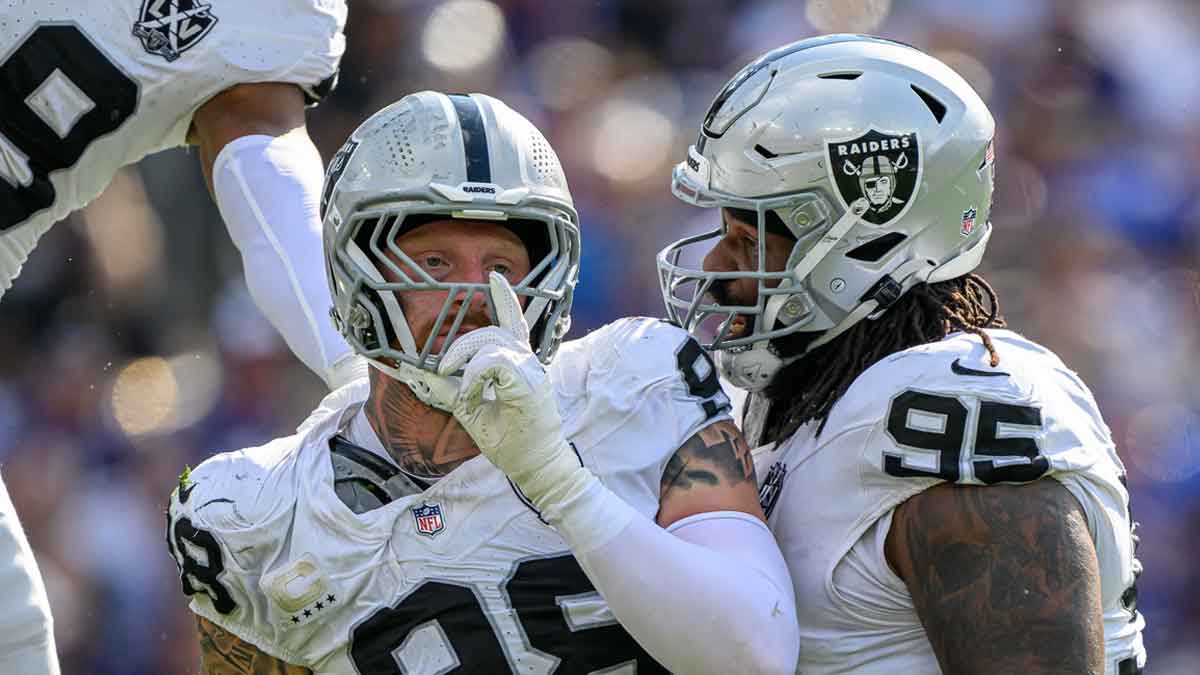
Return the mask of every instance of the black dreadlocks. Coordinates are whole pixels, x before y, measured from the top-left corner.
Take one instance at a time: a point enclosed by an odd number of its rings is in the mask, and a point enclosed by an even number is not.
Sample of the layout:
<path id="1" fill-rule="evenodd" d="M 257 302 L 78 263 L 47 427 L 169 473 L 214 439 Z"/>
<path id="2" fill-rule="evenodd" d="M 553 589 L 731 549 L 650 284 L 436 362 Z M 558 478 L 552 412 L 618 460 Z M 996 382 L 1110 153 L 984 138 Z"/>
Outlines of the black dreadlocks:
<path id="1" fill-rule="evenodd" d="M 894 353 L 919 345 L 939 341 L 955 330 L 973 334 L 981 339 L 989 353 L 992 367 L 998 366 L 999 356 L 984 328 L 1006 326 L 995 291 L 982 277 L 973 273 L 946 281 L 915 287 L 903 296 L 877 320 L 863 320 L 832 341 L 782 369 L 764 393 L 772 405 L 762 442 L 786 440 L 800 427 L 815 420 L 822 427 L 832 408 L 861 374 L 878 361 Z"/>

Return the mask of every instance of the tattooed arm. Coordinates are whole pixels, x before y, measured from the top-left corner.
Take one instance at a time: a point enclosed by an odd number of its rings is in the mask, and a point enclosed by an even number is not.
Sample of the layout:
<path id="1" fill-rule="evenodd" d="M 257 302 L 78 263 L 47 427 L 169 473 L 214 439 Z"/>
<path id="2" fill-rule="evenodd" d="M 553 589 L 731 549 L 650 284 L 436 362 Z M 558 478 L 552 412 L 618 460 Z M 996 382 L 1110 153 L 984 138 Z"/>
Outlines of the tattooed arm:
<path id="1" fill-rule="evenodd" d="M 671 457 L 661 479 L 660 488 L 661 496 L 657 522 L 665 527 L 686 517 L 709 511 L 735 511 L 749 514 L 760 520 L 765 520 L 758 502 L 756 477 L 751 452 L 741 433 L 731 421 L 721 421 L 705 428 L 694 435 Z"/>
<path id="2" fill-rule="evenodd" d="M 312 675 L 312 671 L 306 668 L 288 665 L 282 661 L 264 653 L 252 645 L 242 640 L 208 620 L 197 616 L 201 650 L 201 675 Z"/>
<path id="3" fill-rule="evenodd" d="M 906 583 L 943 673 L 1104 673 L 1104 647 L 1098 562 L 1083 510 L 1073 496 L 1054 479 L 1042 479 L 1029 484 L 980 487 L 943 484 L 916 495 L 896 509 L 884 549 L 890 565 Z"/>

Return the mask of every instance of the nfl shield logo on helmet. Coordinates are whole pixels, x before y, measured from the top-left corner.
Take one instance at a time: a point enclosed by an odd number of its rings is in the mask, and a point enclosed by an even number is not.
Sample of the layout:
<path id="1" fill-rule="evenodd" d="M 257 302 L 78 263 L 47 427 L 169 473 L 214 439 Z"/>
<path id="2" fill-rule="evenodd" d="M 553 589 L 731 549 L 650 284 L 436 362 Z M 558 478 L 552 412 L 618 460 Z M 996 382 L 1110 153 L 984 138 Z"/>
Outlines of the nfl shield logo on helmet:
<path id="1" fill-rule="evenodd" d="M 412 507 L 412 513 L 416 524 L 416 528 L 419 533 L 433 537 L 444 529 L 444 522 L 441 508 L 439 504 L 423 504 L 423 505 Z"/>
<path id="2" fill-rule="evenodd" d="M 182 54 L 196 45 L 217 25 L 217 17 L 211 13 L 212 5 L 201 0 L 144 0 L 138 19 L 133 28 L 133 35 L 140 39 L 146 52 L 161 56 L 169 62 L 177 60 Z"/>
<path id="3" fill-rule="evenodd" d="M 975 225 L 975 221 L 977 214 L 977 209 L 973 206 L 963 212 L 961 224 L 961 232 L 963 236 L 968 236 L 973 232 Z"/>
<path id="4" fill-rule="evenodd" d="M 920 183 L 923 167 L 923 160 L 917 132 L 883 132 L 873 128 L 858 137 L 826 141 L 827 170 L 836 194 L 843 207 L 849 210 L 852 204 L 865 199 L 865 210 L 861 219 L 882 227 L 900 218 L 911 206 Z"/>

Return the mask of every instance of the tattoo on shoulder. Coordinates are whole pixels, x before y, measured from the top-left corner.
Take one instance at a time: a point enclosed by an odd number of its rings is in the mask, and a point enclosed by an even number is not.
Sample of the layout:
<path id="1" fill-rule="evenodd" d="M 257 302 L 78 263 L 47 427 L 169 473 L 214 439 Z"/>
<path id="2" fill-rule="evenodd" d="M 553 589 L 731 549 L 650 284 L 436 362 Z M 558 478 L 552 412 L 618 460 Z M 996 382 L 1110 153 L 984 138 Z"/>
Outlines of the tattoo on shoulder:
<path id="1" fill-rule="evenodd" d="M 748 481 L 753 484 L 756 480 L 751 452 L 741 433 L 731 421 L 726 420 L 708 426 L 693 435 L 670 459 L 661 480 L 660 491 L 665 493 L 668 488 L 687 489 L 697 485 L 735 485 Z"/>
<path id="2" fill-rule="evenodd" d="M 312 675 L 312 671 L 306 668 L 290 665 L 265 653 L 205 618 L 197 617 L 200 637 L 201 655 L 201 675 Z"/>
<path id="3" fill-rule="evenodd" d="M 968 487 L 945 484 L 914 497 L 897 509 L 888 539 L 888 558 L 907 583 L 915 606 L 944 672 L 1103 672 L 1103 636 L 1098 565 L 1084 515 L 1075 498 L 1057 481 L 1045 479 L 1028 484 Z"/>

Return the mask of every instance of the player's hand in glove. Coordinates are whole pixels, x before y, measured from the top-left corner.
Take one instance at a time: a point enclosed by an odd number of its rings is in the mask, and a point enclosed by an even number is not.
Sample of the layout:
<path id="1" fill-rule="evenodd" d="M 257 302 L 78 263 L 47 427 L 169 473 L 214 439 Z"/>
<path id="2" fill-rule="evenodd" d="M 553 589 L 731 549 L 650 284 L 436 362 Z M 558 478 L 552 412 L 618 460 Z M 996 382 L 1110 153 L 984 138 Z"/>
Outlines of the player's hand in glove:
<path id="1" fill-rule="evenodd" d="M 439 364 L 439 375 L 448 376 L 462 369 L 462 382 L 453 414 L 491 462 L 508 476 L 543 515 L 549 519 L 556 508 L 564 506 L 597 479 L 581 466 L 580 459 L 565 439 L 551 381 L 529 345 L 529 329 L 517 296 L 503 276 L 494 272 L 489 277 L 491 298 L 499 325 L 471 331 L 453 343 Z"/>

